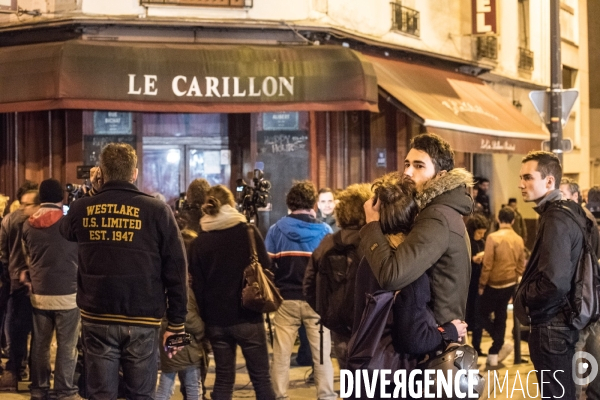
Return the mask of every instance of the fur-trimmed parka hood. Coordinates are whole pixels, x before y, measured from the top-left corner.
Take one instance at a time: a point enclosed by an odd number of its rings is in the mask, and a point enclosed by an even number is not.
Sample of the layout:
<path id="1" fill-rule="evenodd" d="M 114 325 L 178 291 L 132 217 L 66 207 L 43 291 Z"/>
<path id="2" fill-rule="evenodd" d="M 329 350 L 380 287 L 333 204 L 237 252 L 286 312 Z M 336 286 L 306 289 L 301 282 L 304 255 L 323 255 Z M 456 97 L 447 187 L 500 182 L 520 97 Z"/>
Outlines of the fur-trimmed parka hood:
<path id="1" fill-rule="evenodd" d="M 416 201 L 420 210 L 432 203 L 436 203 L 445 204 L 456 210 L 462 215 L 469 215 L 472 211 L 473 205 L 473 201 L 471 197 L 467 192 L 467 188 L 472 187 L 474 183 L 472 174 L 463 168 L 455 168 L 450 171 L 442 175 L 436 177 L 426 183 L 421 191 L 416 195 Z"/>

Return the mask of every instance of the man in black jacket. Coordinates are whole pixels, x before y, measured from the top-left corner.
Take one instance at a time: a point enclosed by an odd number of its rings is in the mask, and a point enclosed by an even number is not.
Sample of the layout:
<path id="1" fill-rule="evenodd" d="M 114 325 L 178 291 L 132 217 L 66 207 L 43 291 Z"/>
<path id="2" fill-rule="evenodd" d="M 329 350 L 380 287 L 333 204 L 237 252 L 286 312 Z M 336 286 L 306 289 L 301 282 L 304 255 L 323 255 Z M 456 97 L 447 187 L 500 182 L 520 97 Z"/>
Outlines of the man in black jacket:
<path id="1" fill-rule="evenodd" d="M 562 173 L 562 168 L 556 155 L 548 152 L 537 151 L 530 153 L 523 159 L 520 174 L 520 188 L 524 201 L 536 203 L 535 211 L 540 215 L 539 226 L 535 244 L 520 285 L 515 296 L 515 312 L 521 323 L 530 325 L 529 347 L 531 358 L 544 394 L 549 397 L 571 399 L 575 398 L 575 384 L 572 378 L 572 363 L 579 334 L 578 330 L 570 326 L 567 317 L 568 310 L 567 297 L 572 288 L 572 281 L 582 249 L 583 241 L 583 234 L 577 223 L 561 207 L 568 206 L 585 227 L 586 215 L 579 205 L 571 201 L 562 201 L 562 195 L 559 189 Z"/>
<path id="2" fill-rule="evenodd" d="M 472 175 L 464 169 L 454 167 L 454 154 L 448 143 L 435 134 L 423 134 L 415 137 L 411 143 L 411 148 L 405 160 L 404 173 L 416 186 L 418 193 L 416 199 L 419 209 L 419 213 L 411 230 L 404 241 L 394 251 L 382 231 L 379 221 L 379 207 L 375 199 L 368 200 L 364 205 L 367 223 L 361 230 L 360 248 L 368 262 L 380 286 L 386 290 L 399 290 L 409 285 L 427 271 L 430 278 L 433 302 L 432 307 L 437 323 L 442 325 L 456 319 L 464 319 L 471 271 L 471 260 L 469 239 L 462 217 L 471 213 L 473 202 L 467 191 L 467 187 L 474 185 Z"/>
<path id="3" fill-rule="evenodd" d="M 139 191 L 133 183 L 137 177 L 137 157 L 133 148 L 127 144 L 111 143 L 104 147 L 100 156 L 100 169 L 93 169 L 91 180 L 97 194 L 80 199 L 73 203 L 67 216 L 60 221 L 60 232 L 66 239 L 79 243 L 79 263 L 77 303 L 81 311 L 88 399 L 117 398 L 119 363 L 122 367 L 129 397 L 142 399 L 153 398 L 156 382 L 160 324 L 166 308 L 168 324 L 162 343 L 172 334 L 183 332 L 186 315 L 187 291 L 186 262 L 184 245 L 171 209 L 165 203 Z"/>

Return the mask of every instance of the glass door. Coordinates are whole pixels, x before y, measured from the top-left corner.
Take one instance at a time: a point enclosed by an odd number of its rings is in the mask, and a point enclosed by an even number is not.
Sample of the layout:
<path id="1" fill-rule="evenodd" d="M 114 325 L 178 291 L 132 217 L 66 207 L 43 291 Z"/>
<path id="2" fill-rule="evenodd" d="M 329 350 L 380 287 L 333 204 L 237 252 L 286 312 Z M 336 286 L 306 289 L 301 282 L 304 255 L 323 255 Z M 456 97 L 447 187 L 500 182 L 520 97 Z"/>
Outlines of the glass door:
<path id="1" fill-rule="evenodd" d="M 141 186 L 141 190 L 149 194 L 161 193 L 165 198 L 167 203 L 173 205 L 179 197 L 185 182 L 181 182 L 182 172 L 184 168 L 184 150 L 183 146 L 161 146 L 144 146 L 143 151 L 143 182 Z"/>

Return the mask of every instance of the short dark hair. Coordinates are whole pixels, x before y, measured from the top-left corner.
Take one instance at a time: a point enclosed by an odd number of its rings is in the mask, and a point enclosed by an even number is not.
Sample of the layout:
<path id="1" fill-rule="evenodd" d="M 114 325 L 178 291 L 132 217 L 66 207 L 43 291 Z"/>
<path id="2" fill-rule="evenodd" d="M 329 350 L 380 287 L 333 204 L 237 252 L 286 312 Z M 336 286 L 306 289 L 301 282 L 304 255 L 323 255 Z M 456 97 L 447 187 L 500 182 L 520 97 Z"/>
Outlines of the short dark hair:
<path id="1" fill-rule="evenodd" d="M 509 198 L 507 203 L 509 204 L 513 203 L 517 203 L 517 199 L 515 198 Z"/>
<path id="2" fill-rule="evenodd" d="M 25 182 L 18 188 L 16 196 L 16 200 L 20 202 L 23 195 L 27 192 L 31 191 L 38 190 L 39 186 L 39 184 L 35 182 L 29 180 L 25 180 Z"/>
<path id="3" fill-rule="evenodd" d="M 325 187 L 318 190 L 318 195 L 325 193 L 332 193 L 333 196 L 336 197 L 334 192 L 331 188 L 327 187 Z"/>
<path id="4" fill-rule="evenodd" d="M 560 185 L 568 185 L 569 191 L 572 194 L 577 193 L 578 195 L 578 203 L 582 203 L 582 197 L 578 183 L 574 180 L 570 178 L 562 178 L 560 182 Z"/>
<path id="5" fill-rule="evenodd" d="M 412 227 L 418 211 L 418 206 L 415 200 L 416 191 L 414 185 L 411 181 L 398 172 L 391 172 L 374 181 L 372 188 L 378 203 L 380 204 L 380 226 L 384 234 L 408 233 Z"/>
<path id="6" fill-rule="evenodd" d="M 588 203 L 600 203 L 600 186 L 596 185 L 589 189 L 588 194 Z"/>
<path id="7" fill-rule="evenodd" d="M 291 211 L 302 210 L 308 210 L 313 209 L 317 201 L 317 192 L 314 184 L 307 180 L 295 182 L 289 191 L 286 197 L 286 205 Z"/>
<path id="8" fill-rule="evenodd" d="M 108 143 L 102 150 L 100 156 L 100 165 L 103 178 L 105 182 L 110 181 L 132 181 L 137 163 L 137 156 L 135 150 L 131 145 L 124 143 Z"/>
<path id="9" fill-rule="evenodd" d="M 515 214 L 513 209 L 509 207 L 504 207 L 499 211 L 498 218 L 501 224 L 502 223 L 511 223 L 513 222 L 515 218 Z"/>
<path id="10" fill-rule="evenodd" d="M 478 213 L 470 216 L 466 223 L 467 232 L 472 239 L 476 230 L 483 229 L 489 229 L 489 220 L 482 214 Z"/>
<path id="11" fill-rule="evenodd" d="M 454 153 L 449 143 L 436 134 L 428 133 L 424 134 L 420 134 L 411 139 L 410 148 L 422 151 L 428 154 L 432 160 L 435 168 L 435 172 L 437 173 L 443 170 L 449 171 L 454 169 Z"/>
<path id="12" fill-rule="evenodd" d="M 373 196 L 371 189 L 369 184 L 354 184 L 349 186 L 338 194 L 337 198 L 339 201 L 335 208 L 335 213 L 336 221 L 340 228 L 345 229 L 353 227 L 360 228 L 366 224 L 366 219 L 363 204 Z"/>
<path id="13" fill-rule="evenodd" d="M 523 164 L 530 161 L 537 161 L 538 163 L 536 170 L 540 173 L 543 179 L 550 175 L 555 178 L 555 189 L 559 189 L 562 178 L 562 167 L 558 158 L 554 153 L 543 151 L 531 151 L 523 158 L 522 162 Z"/>

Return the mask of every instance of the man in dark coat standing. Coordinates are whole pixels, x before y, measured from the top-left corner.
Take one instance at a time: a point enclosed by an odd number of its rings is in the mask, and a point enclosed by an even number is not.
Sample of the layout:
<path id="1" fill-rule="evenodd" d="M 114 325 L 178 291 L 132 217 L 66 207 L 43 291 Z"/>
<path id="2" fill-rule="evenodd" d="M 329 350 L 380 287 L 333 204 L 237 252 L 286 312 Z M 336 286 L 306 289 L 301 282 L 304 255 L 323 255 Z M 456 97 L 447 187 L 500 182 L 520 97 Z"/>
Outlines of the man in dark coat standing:
<path id="1" fill-rule="evenodd" d="M 572 365 L 579 334 L 578 330 L 570 325 L 567 317 L 569 310 L 567 299 L 572 289 L 572 281 L 582 249 L 584 237 L 581 229 L 562 207 L 568 207 L 582 225 L 586 226 L 586 215 L 579 205 L 572 201 L 563 201 L 559 187 L 562 175 L 562 169 L 558 157 L 552 153 L 540 151 L 531 152 L 523 159 L 520 174 L 520 187 L 524 201 L 536 203 L 534 209 L 540 216 L 538 232 L 535 243 L 522 280 L 515 296 L 514 307 L 515 313 L 522 324 L 530 325 L 529 346 L 531 358 L 542 390 L 548 397 L 575 399 L 576 388 L 572 376 Z"/>
<path id="2" fill-rule="evenodd" d="M 163 202 L 139 191 L 134 183 L 137 177 L 137 157 L 134 149 L 129 145 L 121 143 L 111 143 L 104 147 L 100 156 L 100 169 L 91 170 L 91 180 L 96 194 L 78 200 L 73 203 L 67 216 L 60 221 L 60 232 L 67 240 L 79 243 L 77 303 L 81 312 L 87 388 L 89 399 L 117 398 L 119 365 L 123 370 L 123 376 L 129 397 L 140 399 L 154 398 L 157 376 L 158 347 L 165 344 L 167 337 L 176 333 L 183 333 L 187 309 L 187 269 L 184 244 L 171 209 Z M 166 310 L 168 325 L 163 339 L 159 341 L 159 329 Z M 169 349 L 174 354 L 177 349 Z"/>

